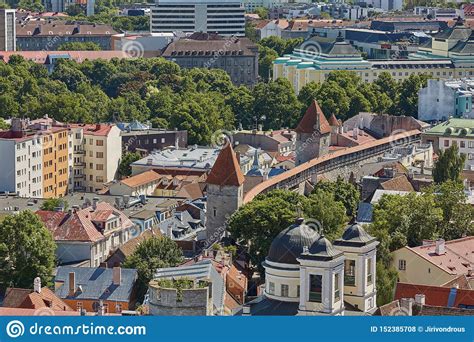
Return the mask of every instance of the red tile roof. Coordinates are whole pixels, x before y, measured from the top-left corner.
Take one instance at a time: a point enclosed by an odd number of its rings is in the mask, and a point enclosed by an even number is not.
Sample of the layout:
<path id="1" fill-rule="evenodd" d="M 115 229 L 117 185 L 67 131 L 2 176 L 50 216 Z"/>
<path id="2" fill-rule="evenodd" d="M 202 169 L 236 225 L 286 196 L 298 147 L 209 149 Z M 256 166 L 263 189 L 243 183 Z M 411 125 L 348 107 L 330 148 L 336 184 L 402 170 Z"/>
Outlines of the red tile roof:
<path id="1" fill-rule="evenodd" d="M 425 304 L 433 306 L 448 306 L 449 296 L 452 288 L 448 287 L 444 287 L 420 285 L 403 283 L 398 283 L 396 288 L 395 299 L 408 298 L 414 298 L 416 294 L 425 294 Z M 456 295 L 452 307 L 458 307 L 461 305 L 465 305 L 474 306 L 474 290 L 456 289 Z"/>
<path id="2" fill-rule="evenodd" d="M 55 311 L 73 311 L 70 307 L 58 297 L 48 287 L 43 287 L 39 293 L 30 289 L 14 288 L 7 288 L 3 305 L 7 307 L 17 308 L 34 309 L 36 310 L 44 308 L 48 308 Z"/>
<path id="3" fill-rule="evenodd" d="M 39 64 L 44 64 L 48 56 L 53 55 L 69 55 L 69 58 L 73 60 L 78 63 L 81 63 L 87 60 L 91 60 L 90 61 L 98 59 L 110 60 L 113 58 L 131 58 L 127 52 L 110 50 L 111 51 L 50 51 L 43 50 L 39 51 L 0 51 L 0 61 L 8 62 L 12 55 L 17 55 L 21 56 L 25 59 Z"/>
<path id="4" fill-rule="evenodd" d="M 328 121 L 331 127 L 332 126 L 341 126 L 341 123 L 339 122 L 334 114 L 332 114 L 329 119 Z"/>
<path id="5" fill-rule="evenodd" d="M 41 210 L 36 212 L 45 225 L 52 233 L 55 241 L 80 241 L 95 242 L 104 239 L 104 235 L 97 229 L 93 222 L 94 218 L 101 219 L 106 215 L 109 216 L 113 213 L 121 218 L 121 228 L 128 228 L 133 226 L 133 222 L 123 213 L 115 209 L 111 204 L 104 202 L 99 202 L 95 211 L 90 207 L 71 213 L 48 211 Z"/>
<path id="6" fill-rule="evenodd" d="M 412 192 L 416 191 L 415 190 L 405 174 L 398 176 L 388 180 L 380 184 L 380 188 L 384 190 L 405 191 Z"/>
<path id="7" fill-rule="evenodd" d="M 236 156 L 230 143 L 227 143 L 225 147 L 221 150 L 209 174 L 207 179 L 207 183 L 222 186 L 239 186 L 243 184 L 245 179 L 238 162 Z"/>
<path id="8" fill-rule="evenodd" d="M 324 114 L 318 104 L 316 100 L 313 100 L 311 104 L 306 111 L 303 117 L 299 123 L 295 131 L 299 133 L 312 133 L 316 131 L 322 134 L 327 134 L 331 132 L 331 128 Z"/>
<path id="9" fill-rule="evenodd" d="M 107 136 L 114 125 L 106 124 L 70 124 L 70 127 L 77 128 L 83 128 L 84 135 L 105 136 Z"/>
<path id="10" fill-rule="evenodd" d="M 48 308 L 38 309 L 13 308 L 8 307 L 0 307 L 0 316 L 80 316 L 80 311 L 56 311 Z"/>
<path id="11" fill-rule="evenodd" d="M 407 248 L 433 264 L 442 269 L 449 274 L 456 275 L 460 275 L 467 274 L 474 266 L 474 236 L 471 236 L 445 242 L 445 253 L 441 255 L 435 253 L 436 244 L 434 243 L 416 247 L 405 247 Z"/>

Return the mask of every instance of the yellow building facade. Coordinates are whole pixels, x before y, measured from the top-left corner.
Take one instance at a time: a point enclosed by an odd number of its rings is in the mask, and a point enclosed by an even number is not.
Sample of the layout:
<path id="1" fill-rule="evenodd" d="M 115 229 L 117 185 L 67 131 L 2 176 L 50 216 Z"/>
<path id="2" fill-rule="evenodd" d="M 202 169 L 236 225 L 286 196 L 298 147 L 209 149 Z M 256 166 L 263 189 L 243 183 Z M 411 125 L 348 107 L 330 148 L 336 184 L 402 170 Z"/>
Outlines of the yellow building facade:
<path id="1" fill-rule="evenodd" d="M 43 145 L 43 198 L 53 198 L 62 197 L 67 195 L 69 175 L 69 149 L 68 145 L 69 141 L 69 131 L 65 128 L 54 128 L 47 132 L 44 132 Z"/>

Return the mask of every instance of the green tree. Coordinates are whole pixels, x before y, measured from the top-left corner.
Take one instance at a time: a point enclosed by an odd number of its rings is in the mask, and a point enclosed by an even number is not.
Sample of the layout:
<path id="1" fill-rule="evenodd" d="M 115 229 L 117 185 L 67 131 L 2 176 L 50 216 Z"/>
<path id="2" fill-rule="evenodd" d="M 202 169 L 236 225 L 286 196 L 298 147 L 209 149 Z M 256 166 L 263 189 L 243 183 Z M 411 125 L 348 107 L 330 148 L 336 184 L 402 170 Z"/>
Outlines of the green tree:
<path id="1" fill-rule="evenodd" d="M 137 269 L 138 273 L 138 298 L 141 302 L 148 286 L 158 268 L 173 267 L 178 265 L 184 261 L 182 251 L 176 243 L 168 237 L 161 236 L 159 237 L 152 237 L 140 243 L 133 253 L 124 261 L 123 266 L 125 268 Z"/>
<path id="2" fill-rule="evenodd" d="M 310 195 L 304 205 L 304 211 L 305 215 L 308 219 L 320 221 L 323 234 L 330 240 L 334 240 L 342 235 L 347 219 L 345 214 L 346 210 L 342 202 L 337 201 L 334 194 L 330 192 L 318 189 Z"/>
<path id="3" fill-rule="evenodd" d="M 0 283 L 2 288 L 9 286 L 24 288 L 32 288 L 34 277 L 40 277 L 43 281 L 47 283 L 51 280 L 55 263 L 55 251 L 56 247 L 51 234 L 38 217 L 30 211 L 26 210 L 19 213 L 20 214 L 6 216 L 0 224 L 0 256 L 2 266 L 0 269 Z"/>
<path id="4" fill-rule="evenodd" d="M 407 78 L 406 78 L 401 82 L 400 86 L 400 90 L 398 102 L 397 107 L 397 115 L 403 115 L 408 116 L 417 117 L 418 109 L 418 92 L 422 87 L 426 87 L 428 75 L 420 75 L 412 74 Z"/>
<path id="5" fill-rule="evenodd" d="M 40 207 L 41 210 L 50 211 L 54 211 L 58 208 L 62 208 L 63 211 L 67 210 L 69 206 L 69 204 L 65 199 L 61 198 L 51 198 L 43 201 Z"/>
<path id="6" fill-rule="evenodd" d="M 253 265 L 261 269 L 261 265 L 268 253 L 271 244 L 274 238 L 284 229 L 293 224 L 297 215 L 298 209 L 303 207 L 305 197 L 289 191 L 277 190 L 258 196 L 252 201 L 243 206 L 231 216 L 229 220 L 228 229 L 233 238 L 245 245 L 251 258 Z"/>
<path id="7" fill-rule="evenodd" d="M 439 184 L 446 181 L 450 180 L 459 182 L 466 158 L 465 154 L 460 153 L 456 142 L 453 142 L 452 146 L 444 150 L 440 150 L 438 154 L 439 156 L 437 161 L 435 161 L 433 172 L 433 178 L 435 183 Z"/>
<path id="8" fill-rule="evenodd" d="M 6 130 L 10 128 L 10 125 L 5 122 L 6 121 L 2 118 L 0 118 L 0 130 Z"/>
<path id="9" fill-rule="evenodd" d="M 272 73 L 273 61 L 279 57 L 277 52 L 270 48 L 263 46 L 259 45 L 258 48 L 259 55 L 258 56 L 258 62 L 259 66 L 258 71 L 259 71 L 259 75 L 263 80 L 267 80 L 271 79 Z"/>
<path id="10" fill-rule="evenodd" d="M 300 91 L 298 95 L 298 99 L 299 101 L 302 105 L 302 110 L 306 110 L 311 104 L 312 100 L 318 99 L 318 95 L 321 88 L 321 84 L 316 82 L 312 81 L 303 86 Z"/>
<path id="11" fill-rule="evenodd" d="M 321 190 L 332 193 L 335 200 L 341 202 L 344 206 L 346 210 L 346 214 L 351 217 L 355 215 L 360 199 L 360 194 L 357 188 L 352 184 L 348 182 L 344 181 L 344 179 L 339 176 L 335 182 L 323 181 L 317 183 L 313 192 Z"/>
<path id="12" fill-rule="evenodd" d="M 119 165 L 118 172 L 120 178 L 124 178 L 130 176 L 132 172 L 131 164 L 136 161 L 140 159 L 141 159 L 140 154 L 139 154 L 135 152 L 126 152 L 122 157 L 121 161 Z"/>
<path id="13" fill-rule="evenodd" d="M 101 47 L 96 43 L 92 42 L 65 42 L 67 43 L 62 43 L 58 48 L 59 51 L 100 51 Z"/>
<path id="14" fill-rule="evenodd" d="M 258 118 L 264 117 L 266 118 L 263 123 L 264 129 L 279 129 L 283 127 L 295 127 L 301 116 L 301 106 L 288 80 L 280 78 L 275 81 L 271 81 L 267 83 L 258 83 L 253 90 L 255 100 L 254 103 L 254 116 Z"/>
<path id="15" fill-rule="evenodd" d="M 267 19 L 269 10 L 263 7 L 258 7 L 253 11 L 257 14 L 258 14 L 261 19 Z"/>

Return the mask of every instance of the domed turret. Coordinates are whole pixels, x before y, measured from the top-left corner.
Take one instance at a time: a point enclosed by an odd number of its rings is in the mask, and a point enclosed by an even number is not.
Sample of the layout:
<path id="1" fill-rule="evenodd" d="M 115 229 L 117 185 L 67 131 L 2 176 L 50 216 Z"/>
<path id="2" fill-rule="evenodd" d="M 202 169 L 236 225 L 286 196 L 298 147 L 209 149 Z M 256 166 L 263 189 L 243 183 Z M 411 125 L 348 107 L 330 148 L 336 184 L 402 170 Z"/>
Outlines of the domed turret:
<path id="1" fill-rule="evenodd" d="M 305 247 L 310 247 L 320 236 L 318 232 L 311 227 L 305 224 L 303 218 L 299 218 L 295 223 L 280 233 L 272 242 L 267 258 L 268 261 L 279 263 L 294 264 L 298 264 L 297 258 L 303 253 Z"/>

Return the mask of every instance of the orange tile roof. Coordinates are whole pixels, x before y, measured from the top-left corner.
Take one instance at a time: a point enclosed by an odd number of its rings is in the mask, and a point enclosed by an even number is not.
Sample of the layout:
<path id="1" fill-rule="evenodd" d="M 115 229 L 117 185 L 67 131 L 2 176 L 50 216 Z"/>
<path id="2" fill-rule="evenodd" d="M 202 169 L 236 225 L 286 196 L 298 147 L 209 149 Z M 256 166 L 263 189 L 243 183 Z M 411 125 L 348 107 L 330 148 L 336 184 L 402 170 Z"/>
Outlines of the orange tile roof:
<path id="1" fill-rule="evenodd" d="M 107 136 L 114 125 L 106 124 L 70 124 L 70 127 L 77 128 L 83 128 L 84 135 L 105 136 Z"/>
<path id="2" fill-rule="evenodd" d="M 162 176 L 156 172 L 152 170 L 149 170 L 131 177 L 123 179 L 119 182 L 133 188 L 159 180 Z"/>
<path id="3" fill-rule="evenodd" d="M 334 114 L 332 114 L 329 119 L 328 121 L 331 127 L 332 126 L 341 126 L 341 123 L 339 122 Z"/>
<path id="4" fill-rule="evenodd" d="M 130 228 L 135 224 L 122 212 L 117 210 L 110 204 L 106 202 L 99 202 L 95 211 L 90 207 L 71 213 L 38 210 L 36 213 L 45 225 L 52 233 L 55 241 L 81 241 L 94 242 L 99 241 L 105 238 L 103 234 L 97 229 L 93 222 L 94 216 L 98 213 L 106 212 L 108 216 L 111 212 L 119 216 L 121 220 L 121 226 L 124 228 Z"/>
<path id="5" fill-rule="evenodd" d="M 423 246 L 413 247 L 405 247 L 407 248 L 446 272 L 453 275 L 460 275 L 467 274 L 474 266 L 474 236 L 471 236 L 445 242 L 445 253 L 441 255 L 437 255 L 435 252 L 435 242 Z"/>
<path id="6" fill-rule="evenodd" d="M 16 308 L 4 307 L 0 307 L 0 316 L 80 316 L 80 311 L 56 311 L 48 308 L 38 309 Z"/>
<path id="7" fill-rule="evenodd" d="M 313 100 L 311 104 L 306 111 L 303 117 L 300 121 L 295 131 L 299 133 L 312 133 L 317 130 L 322 134 L 327 134 L 331 132 L 331 128 L 324 114 L 318 104 L 316 100 Z"/>
<path id="8" fill-rule="evenodd" d="M 380 189 L 381 187 L 384 191 L 385 190 L 406 191 L 411 192 L 415 191 L 412 184 L 411 184 L 406 175 L 401 175 L 388 180 L 380 184 Z"/>
<path id="9" fill-rule="evenodd" d="M 451 287 L 431 286 L 403 283 L 398 283 L 396 287 L 395 299 L 408 298 L 414 298 L 418 294 L 425 294 L 425 301 L 426 305 L 447 307 L 451 291 Z M 453 304 L 453 307 L 457 307 L 460 305 L 469 305 L 474 306 L 474 290 L 468 289 L 457 289 Z"/>
<path id="10" fill-rule="evenodd" d="M 230 143 L 227 143 L 225 147 L 221 150 L 209 174 L 207 179 L 207 183 L 222 186 L 239 186 L 243 184 L 245 179 L 238 162 L 236 156 Z"/>
<path id="11" fill-rule="evenodd" d="M 37 309 L 48 308 L 54 311 L 73 311 L 61 298 L 57 297 L 53 291 L 46 287 L 43 287 L 39 293 L 30 289 L 12 288 L 7 288 L 5 295 L 4 306 L 9 307 L 32 309 L 39 310 Z"/>

